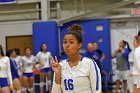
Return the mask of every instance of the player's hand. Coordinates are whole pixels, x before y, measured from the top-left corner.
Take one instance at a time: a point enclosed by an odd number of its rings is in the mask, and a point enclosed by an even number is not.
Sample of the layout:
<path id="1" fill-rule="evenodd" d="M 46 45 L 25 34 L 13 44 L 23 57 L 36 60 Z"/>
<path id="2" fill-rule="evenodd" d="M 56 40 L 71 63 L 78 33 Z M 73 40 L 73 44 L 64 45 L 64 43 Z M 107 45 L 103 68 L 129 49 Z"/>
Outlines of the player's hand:
<path id="1" fill-rule="evenodd" d="M 56 56 L 55 57 L 55 61 L 53 57 L 52 59 L 52 64 L 51 64 L 53 71 L 57 74 L 61 74 L 62 69 L 60 63 L 59 65 L 58 60 Z"/>
<path id="2" fill-rule="evenodd" d="M 133 77 L 133 73 L 131 71 L 129 74 L 130 77 Z"/>
<path id="3" fill-rule="evenodd" d="M 96 56 L 96 55 L 92 57 L 96 60 L 99 58 Z"/>
<path id="4" fill-rule="evenodd" d="M 123 47 L 119 47 L 119 50 L 122 51 L 123 49 Z"/>
<path id="5" fill-rule="evenodd" d="M 14 89 L 13 85 L 10 85 L 9 87 L 12 92 Z"/>

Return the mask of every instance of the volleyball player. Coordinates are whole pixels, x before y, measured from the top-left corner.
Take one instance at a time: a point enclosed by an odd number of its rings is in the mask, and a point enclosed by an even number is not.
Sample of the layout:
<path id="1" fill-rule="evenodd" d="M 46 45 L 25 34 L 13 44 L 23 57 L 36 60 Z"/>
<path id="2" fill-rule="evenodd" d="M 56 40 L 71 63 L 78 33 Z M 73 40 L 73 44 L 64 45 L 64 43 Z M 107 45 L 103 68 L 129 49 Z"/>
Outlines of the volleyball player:
<path id="1" fill-rule="evenodd" d="M 18 69 L 18 73 L 21 86 L 23 87 L 23 81 L 22 73 L 19 69 L 20 62 L 19 61 L 21 58 L 20 53 L 18 48 L 13 48 L 13 51 L 16 51 L 12 53 L 14 54 L 12 54 L 12 58 L 16 63 Z M 23 89 L 24 89 L 25 88 L 23 88 Z"/>
<path id="2" fill-rule="evenodd" d="M 49 93 L 51 93 L 51 70 L 50 61 L 52 57 L 50 52 L 48 51 L 47 50 L 47 44 L 46 43 L 42 43 L 41 46 L 41 51 L 39 52 L 38 53 L 36 57 L 38 62 L 40 63 L 40 68 L 41 66 L 40 73 L 41 71 L 40 76 L 40 93 L 44 93 L 43 90 L 44 83 L 44 79 L 46 79 L 44 76 L 45 72 L 47 76 L 46 84 L 47 82 L 48 86 L 48 89 Z"/>
<path id="3" fill-rule="evenodd" d="M 69 28 L 69 30 L 65 35 L 63 41 L 63 47 L 65 52 L 68 56 L 69 58 L 65 60 L 63 60 L 59 65 L 57 58 L 54 58 L 56 59 L 52 61 L 52 68 L 54 72 L 55 75 L 54 78 L 52 90 L 52 93 L 101 93 L 101 78 L 100 71 L 98 67 L 94 61 L 93 60 L 86 57 L 82 57 L 79 53 L 79 49 L 81 48 L 83 42 L 82 39 L 82 28 L 80 25 L 74 24 Z"/>
<path id="4" fill-rule="evenodd" d="M 10 93 L 10 90 L 13 90 L 13 85 L 11 73 L 10 62 L 9 58 L 5 56 L 4 57 L 4 53 L 1 44 L 0 47 L 0 93 Z M 9 84 L 8 82 L 9 80 Z M 10 89 L 9 87 L 10 85 Z"/>
<path id="5" fill-rule="evenodd" d="M 133 77 L 133 93 L 137 93 L 137 79 L 136 78 L 138 75 L 137 65 L 136 64 L 134 59 L 134 61 L 133 68 L 131 72 L 130 73 L 130 77 Z M 134 39 L 133 43 L 135 50 L 138 46 L 139 48 L 138 40 L 138 36 L 135 36 Z M 134 52 L 135 54 L 135 51 Z"/>
<path id="6" fill-rule="evenodd" d="M 121 40 L 119 44 L 119 48 L 113 52 L 112 57 L 115 58 L 116 58 L 116 64 L 117 62 L 115 77 L 116 75 L 116 93 L 118 93 L 118 92 L 120 85 L 120 80 L 123 80 L 122 84 L 123 82 L 123 93 L 126 93 L 127 85 L 128 73 L 130 69 L 130 66 L 128 60 L 129 52 L 130 54 L 131 50 L 128 43 L 126 41 L 122 40 Z M 127 48 L 124 47 L 127 46 Z"/>
<path id="7" fill-rule="evenodd" d="M 134 60 L 136 65 L 135 66 L 136 71 L 137 69 L 136 83 L 137 81 L 136 86 L 137 88 L 136 92 L 137 91 L 136 93 L 140 93 L 140 32 L 139 30 L 138 37 L 138 44 L 139 46 L 135 49 L 134 56 Z"/>
<path id="8" fill-rule="evenodd" d="M 35 68 L 35 65 L 36 61 L 35 56 L 31 55 L 31 51 L 30 48 L 26 47 L 28 48 L 25 48 L 25 54 L 20 60 L 21 63 L 20 68 L 21 72 L 22 70 L 23 82 L 23 87 L 24 87 L 23 91 L 26 93 L 26 88 L 29 87 L 28 90 L 30 93 L 33 93 L 34 88 L 33 90 L 34 75 L 33 68 Z"/>
<path id="9" fill-rule="evenodd" d="M 13 60 L 15 53 L 16 55 L 16 51 L 13 49 L 9 50 L 10 63 L 11 69 L 12 78 L 13 82 L 13 86 L 16 92 L 17 93 L 21 93 L 21 85 L 19 80 L 18 69 L 17 65 L 14 59 Z"/>

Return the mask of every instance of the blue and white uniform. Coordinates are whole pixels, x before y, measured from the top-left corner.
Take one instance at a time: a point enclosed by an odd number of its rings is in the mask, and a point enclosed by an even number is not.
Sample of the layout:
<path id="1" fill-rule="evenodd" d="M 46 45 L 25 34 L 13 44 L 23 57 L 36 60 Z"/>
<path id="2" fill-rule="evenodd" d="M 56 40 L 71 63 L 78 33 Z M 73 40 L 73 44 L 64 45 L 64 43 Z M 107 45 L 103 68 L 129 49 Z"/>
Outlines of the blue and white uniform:
<path id="1" fill-rule="evenodd" d="M 5 56 L 1 58 L 0 59 L 0 87 L 6 87 L 10 85 L 13 85 L 11 73 L 10 62 L 9 58 Z"/>
<path id="2" fill-rule="evenodd" d="M 10 59 L 11 72 L 12 76 L 12 80 L 17 79 L 15 78 L 19 78 L 17 66 L 16 62 L 12 59 Z"/>
<path id="3" fill-rule="evenodd" d="M 39 62 L 44 65 L 43 66 L 41 69 L 41 72 L 45 72 L 43 73 L 48 72 L 51 70 L 50 63 L 50 61 L 52 57 L 50 52 L 48 50 L 46 53 L 42 52 L 38 52 L 37 56 L 36 57 L 38 62 Z"/>
<path id="4" fill-rule="evenodd" d="M 61 84 L 56 84 L 54 79 L 53 84 L 52 93 L 101 93 L 101 78 L 100 71 L 98 67 L 95 62 L 94 60 L 93 62 L 93 60 L 86 57 L 83 57 L 78 64 L 78 65 L 71 68 L 69 65 L 68 60 L 63 60 L 60 64 L 62 68 L 61 79 Z M 55 77 L 54 78 L 55 80 Z"/>
<path id="5" fill-rule="evenodd" d="M 30 78 L 28 77 L 33 77 L 34 76 L 33 69 L 33 64 L 37 63 L 36 62 L 36 60 L 35 56 L 31 55 L 31 57 L 29 59 L 27 56 L 23 56 L 20 60 L 20 64 L 22 64 L 20 66 L 23 70 L 23 74 L 22 75 L 27 77 Z"/>

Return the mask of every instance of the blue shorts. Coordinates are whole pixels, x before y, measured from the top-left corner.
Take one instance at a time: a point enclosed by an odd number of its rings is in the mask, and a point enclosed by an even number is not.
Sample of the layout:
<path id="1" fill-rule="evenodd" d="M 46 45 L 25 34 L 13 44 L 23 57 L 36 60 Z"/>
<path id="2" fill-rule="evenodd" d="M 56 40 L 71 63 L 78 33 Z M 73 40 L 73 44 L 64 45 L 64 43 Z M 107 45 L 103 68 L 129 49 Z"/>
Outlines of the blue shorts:
<path id="1" fill-rule="evenodd" d="M 7 78 L 0 78 L 0 85 L 1 89 L 3 87 L 5 87 L 9 86 Z"/>
<path id="2" fill-rule="evenodd" d="M 42 69 L 39 71 L 45 73 L 47 72 L 50 72 L 52 68 L 51 67 L 47 67 Z"/>
<path id="3" fill-rule="evenodd" d="M 34 77 L 34 73 L 23 73 L 22 76 L 25 76 L 29 78 L 32 77 Z"/>
<path id="4" fill-rule="evenodd" d="M 12 80 L 17 79 L 15 78 L 19 78 L 19 75 L 17 75 L 13 74 L 12 76 Z"/>

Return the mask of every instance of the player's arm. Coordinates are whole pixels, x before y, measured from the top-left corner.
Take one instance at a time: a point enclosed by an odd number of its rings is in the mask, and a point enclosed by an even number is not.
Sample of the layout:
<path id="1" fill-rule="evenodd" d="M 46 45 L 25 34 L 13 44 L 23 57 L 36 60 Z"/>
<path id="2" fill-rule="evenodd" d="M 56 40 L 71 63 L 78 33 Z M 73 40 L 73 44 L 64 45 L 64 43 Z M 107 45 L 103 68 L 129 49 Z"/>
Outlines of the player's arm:
<path id="1" fill-rule="evenodd" d="M 33 70 L 36 69 L 40 68 L 38 67 L 40 66 L 36 66 L 37 60 L 36 62 L 36 58 L 37 57 L 33 56 Z"/>
<path id="2" fill-rule="evenodd" d="M 128 57 L 129 53 L 129 50 L 127 49 L 122 49 L 121 52 L 122 52 L 124 57 Z"/>
<path id="3" fill-rule="evenodd" d="M 61 88 L 61 84 L 56 81 L 60 81 L 59 82 L 61 81 L 56 79 L 60 79 L 60 77 L 57 77 L 54 73 L 54 76 L 52 88 L 52 92 L 50 93 L 63 93 Z"/>
<path id="4" fill-rule="evenodd" d="M 117 53 L 118 53 L 119 49 L 115 50 L 112 54 L 112 58 L 115 58 Z"/>
<path id="5" fill-rule="evenodd" d="M 101 62 L 105 59 L 105 55 L 102 51 L 102 53 L 100 61 Z"/>
<path id="6" fill-rule="evenodd" d="M 40 52 L 38 52 L 38 54 L 36 56 L 36 65 L 38 68 L 38 65 L 40 69 L 41 68 L 44 66 L 42 62 L 41 64 L 40 57 Z"/>
<path id="7" fill-rule="evenodd" d="M 59 64 L 57 59 L 55 56 L 55 61 L 52 57 L 52 68 L 54 72 L 54 77 L 53 82 L 52 93 L 63 93 L 61 87 L 61 73 L 62 69 L 60 64 Z"/>
<path id="8" fill-rule="evenodd" d="M 49 52 L 50 53 L 49 56 L 49 64 L 51 67 L 51 63 L 52 59 L 53 58 L 51 53 Z"/>
<path id="9" fill-rule="evenodd" d="M 135 62 L 137 67 L 140 73 L 140 49 L 136 51 L 139 51 L 136 56 L 135 59 L 136 57 L 135 61 L 137 62 Z"/>
<path id="10" fill-rule="evenodd" d="M 23 60 L 22 56 L 19 60 L 18 65 L 19 63 L 19 67 L 18 68 L 20 72 L 24 72 L 24 68 L 23 70 L 24 67 Z"/>
<path id="11" fill-rule="evenodd" d="M 8 57 L 7 64 L 7 70 L 8 78 L 11 90 L 13 89 L 13 85 L 11 72 L 10 61 Z"/>
<path id="12" fill-rule="evenodd" d="M 98 67 L 94 61 L 90 63 L 90 67 L 89 76 L 90 81 L 92 90 L 93 93 L 101 93 L 101 76 L 100 71 Z"/>

